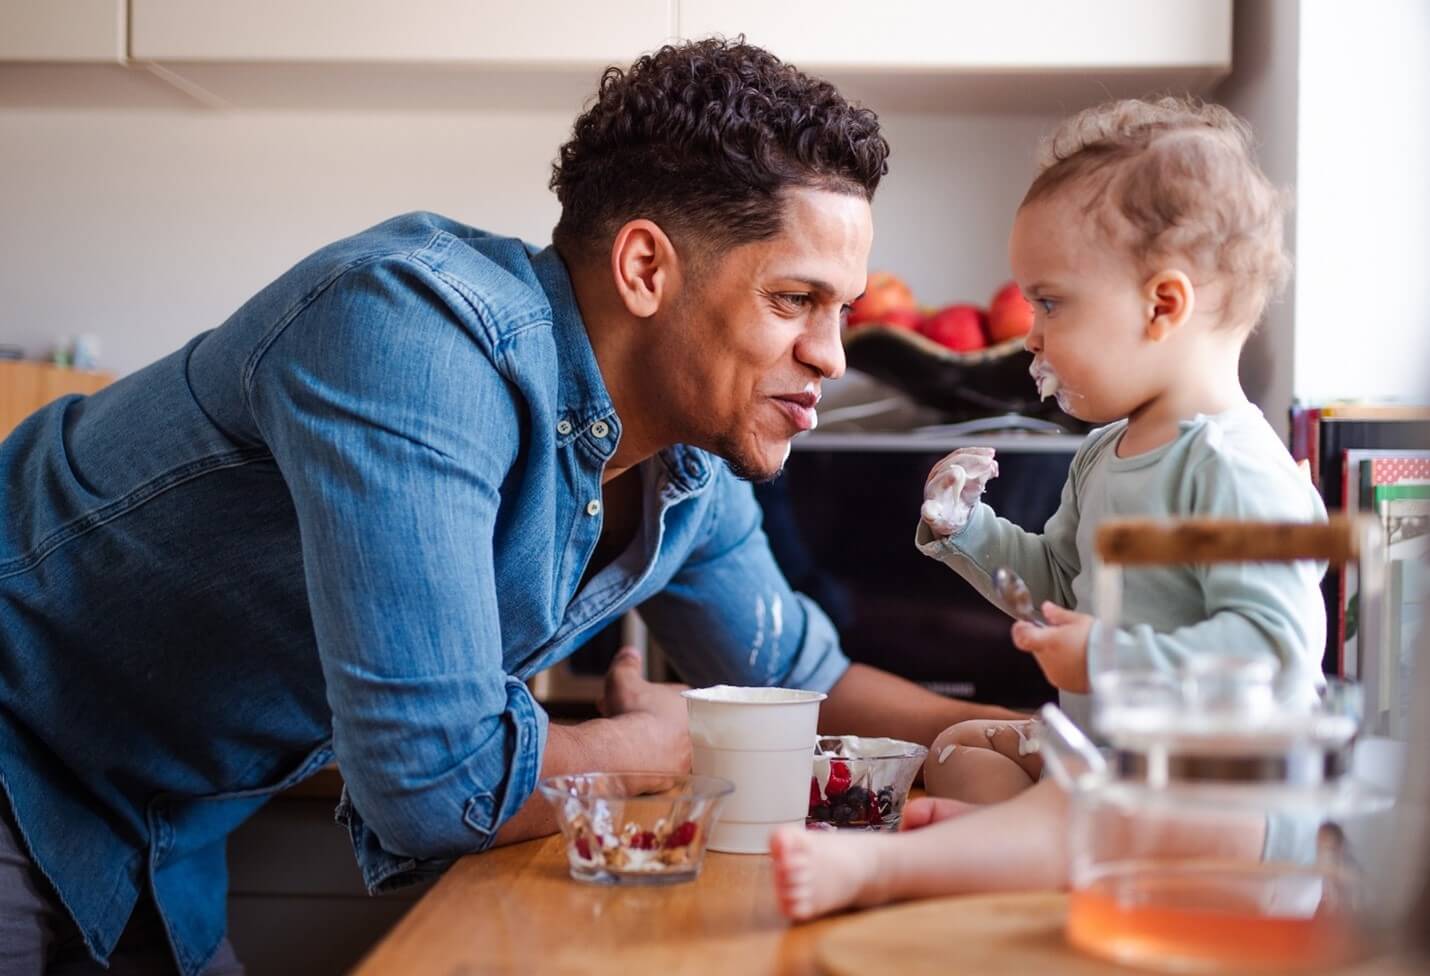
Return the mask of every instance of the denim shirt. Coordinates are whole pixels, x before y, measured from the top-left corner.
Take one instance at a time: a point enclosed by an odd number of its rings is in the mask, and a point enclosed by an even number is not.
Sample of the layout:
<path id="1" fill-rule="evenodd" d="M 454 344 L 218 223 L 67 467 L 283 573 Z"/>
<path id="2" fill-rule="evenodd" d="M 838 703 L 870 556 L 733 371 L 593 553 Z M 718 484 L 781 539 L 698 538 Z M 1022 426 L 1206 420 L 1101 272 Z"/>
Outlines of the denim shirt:
<path id="1" fill-rule="evenodd" d="M 491 844 L 496 831 L 531 795 L 540 771 L 548 720 L 524 680 L 565 657 L 619 614 L 637 607 L 685 680 L 830 688 L 848 667 L 828 619 L 788 586 L 772 559 L 750 487 L 704 451 L 677 445 L 640 465 L 644 515 L 631 547 L 581 586 L 601 529 L 601 476 L 622 435 L 559 255 L 420 212 L 397 218 L 316 252 L 185 348 L 89 397 L 67 397 L 30 416 L 0 448 L 0 781 L 31 856 L 69 910 L 96 959 L 108 957 L 143 886 L 150 885 L 182 972 L 198 973 L 225 934 L 226 836 L 269 797 L 336 757 L 347 786 L 337 814 L 349 830 L 364 881 L 372 891 L 412 880 Z"/>

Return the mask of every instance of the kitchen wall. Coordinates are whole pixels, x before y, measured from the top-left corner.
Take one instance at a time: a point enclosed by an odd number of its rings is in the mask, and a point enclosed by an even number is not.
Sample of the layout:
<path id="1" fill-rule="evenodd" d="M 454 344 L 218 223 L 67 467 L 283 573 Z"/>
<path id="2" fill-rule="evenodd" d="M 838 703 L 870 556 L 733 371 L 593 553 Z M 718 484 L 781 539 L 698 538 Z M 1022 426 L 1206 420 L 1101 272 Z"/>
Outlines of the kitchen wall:
<path id="1" fill-rule="evenodd" d="M 1299 83 L 1299 0 L 1258 0 L 1238 3 L 1234 10 L 1233 37 L 1234 73 L 1219 86 L 1213 97 L 1246 119 L 1255 133 L 1257 159 L 1270 180 L 1290 193 L 1293 202 L 1297 177 L 1297 135 Z M 1293 394 L 1293 367 L 1296 343 L 1296 289 L 1289 283 L 1281 297 L 1269 305 L 1265 317 L 1244 348 L 1241 365 L 1242 385 L 1282 436 L 1286 437 Z M 1287 244 L 1294 244 L 1297 214 L 1294 204 L 1287 215 Z"/>
<path id="2" fill-rule="evenodd" d="M 512 112 L 212 111 L 181 108 L 0 108 L 0 340 L 43 355 L 58 336 L 93 333 L 102 340 L 102 365 L 122 373 L 132 371 L 220 322 L 257 289 L 313 248 L 402 211 L 430 208 L 487 229 L 545 242 L 559 212 L 546 185 L 550 163 L 580 107 Z M 894 150 L 890 174 L 875 203 L 876 237 L 872 266 L 900 271 L 930 305 L 960 299 L 984 303 L 1007 274 L 1006 231 L 1031 173 L 1037 139 L 1054 118 L 1011 114 L 993 116 L 887 115 L 884 120 Z"/>

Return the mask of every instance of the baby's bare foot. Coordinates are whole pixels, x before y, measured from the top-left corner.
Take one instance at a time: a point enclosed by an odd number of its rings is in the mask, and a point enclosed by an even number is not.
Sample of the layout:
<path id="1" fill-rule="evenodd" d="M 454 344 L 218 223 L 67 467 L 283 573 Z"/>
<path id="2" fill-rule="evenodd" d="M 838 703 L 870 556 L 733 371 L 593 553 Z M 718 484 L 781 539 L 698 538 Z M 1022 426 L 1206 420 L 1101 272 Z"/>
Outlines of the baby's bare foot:
<path id="1" fill-rule="evenodd" d="M 797 828 L 786 828 L 771 837 L 770 851 L 774 861 L 774 877 L 777 900 L 784 916 L 797 921 L 806 920 L 848 907 L 864 907 L 883 902 L 879 850 L 881 838 L 868 834 L 841 834 L 809 831 Z"/>

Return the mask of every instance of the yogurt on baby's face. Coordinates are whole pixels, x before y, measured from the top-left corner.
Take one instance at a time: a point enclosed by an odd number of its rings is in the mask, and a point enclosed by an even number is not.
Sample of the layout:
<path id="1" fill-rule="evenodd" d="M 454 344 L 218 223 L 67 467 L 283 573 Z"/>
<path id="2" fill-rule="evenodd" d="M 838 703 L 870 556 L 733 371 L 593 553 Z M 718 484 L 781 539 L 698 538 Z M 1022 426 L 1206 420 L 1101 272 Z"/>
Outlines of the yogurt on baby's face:
<path id="1" fill-rule="evenodd" d="M 1030 367 L 1030 373 L 1035 381 L 1040 399 L 1044 400 L 1057 394 L 1061 386 L 1060 380 L 1053 368 L 1044 360 L 1036 358 Z"/>

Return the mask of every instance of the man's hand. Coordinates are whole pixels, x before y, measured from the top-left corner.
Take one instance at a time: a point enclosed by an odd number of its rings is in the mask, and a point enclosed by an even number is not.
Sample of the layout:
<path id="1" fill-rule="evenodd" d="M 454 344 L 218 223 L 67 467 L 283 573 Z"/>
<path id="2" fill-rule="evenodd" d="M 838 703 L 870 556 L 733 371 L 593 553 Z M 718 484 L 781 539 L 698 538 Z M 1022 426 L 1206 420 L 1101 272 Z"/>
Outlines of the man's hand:
<path id="1" fill-rule="evenodd" d="M 1033 654 L 1048 681 L 1061 690 L 1085 694 L 1090 691 L 1087 660 L 1087 646 L 1094 618 L 1089 615 L 1071 611 L 1046 600 L 1041 608 L 1048 625 L 1043 627 L 1021 621 L 1014 623 L 1011 634 L 1013 642 L 1019 649 Z"/>
<path id="2" fill-rule="evenodd" d="M 998 468 L 992 447 L 959 448 L 940 460 L 932 469 L 926 481 L 921 517 L 936 537 L 946 537 L 955 534 L 965 527 L 989 480 L 997 476 Z"/>
<path id="3" fill-rule="evenodd" d="M 640 723 L 639 735 L 650 760 L 637 771 L 649 770 L 688 772 L 691 764 L 691 750 L 688 728 L 688 714 L 686 702 L 679 694 L 689 686 L 672 683 L 654 683 L 646 680 L 642 672 L 642 660 L 639 651 L 632 647 L 624 647 L 617 653 L 606 676 L 603 693 L 596 706 L 604 717 Z"/>

